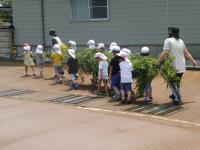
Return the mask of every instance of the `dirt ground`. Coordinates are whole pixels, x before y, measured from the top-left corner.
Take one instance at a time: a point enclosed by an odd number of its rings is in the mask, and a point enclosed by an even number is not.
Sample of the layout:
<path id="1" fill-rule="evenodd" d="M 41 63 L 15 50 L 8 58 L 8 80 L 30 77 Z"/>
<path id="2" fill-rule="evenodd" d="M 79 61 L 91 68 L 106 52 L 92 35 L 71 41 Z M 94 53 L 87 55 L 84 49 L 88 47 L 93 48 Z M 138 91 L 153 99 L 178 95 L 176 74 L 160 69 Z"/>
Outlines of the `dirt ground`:
<path id="1" fill-rule="evenodd" d="M 72 90 L 70 86 L 71 83 L 69 75 L 66 72 L 64 81 L 61 85 L 53 85 L 53 67 L 46 67 L 44 70 L 44 79 L 35 79 L 31 76 L 24 78 L 20 77 L 24 74 L 24 67 L 20 66 L 6 65 L 6 63 L 1 63 L 0 72 L 0 79 L 1 77 L 0 83 L 1 85 L 0 90 L 11 89 L 10 88 L 35 90 L 37 93 L 30 95 L 24 95 L 22 98 L 35 99 L 40 99 L 53 96 L 54 95 L 61 95 L 59 96 L 71 94 L 95 96 L 94 92 L 94 88 L 90 85 L 90 80 L 91 76 L 86 76 L 84 82 L 78 81 L 82 84 L 79 90 Z M 200 91 L 199 93 L 200 85 L 200 71 L 187 71 L 184 75 L 182 81 L 181 89 L 181 93 L 183 101 L 183 105 L 178 110 L 168 114 L 165 117 L 184 120 L 200 123 Z M 153 87 L 153 95 L 154 99 L 153 101 L 153 105 L 163 106 L 170 105 L 171 107 L 171 101 L 169 98 L 170 90 L 166 88 L 166 84 L 159 75 L 152 83 Z M 123 105 L 118 102 L 113 102 L 110 97 L 104 97 L 99 101 L 93 101 L 84 105 L 84 107 L 100 108 L 102 109 L 126 111 L 132 111 L 135 106 L 141 99 L 136 100 L 132 104 L 128 105 Z M 141 110 L 136 112 L 142 113 L 143 113 Z M 29 70 L 29 71 L 31 75 L 31 70 Z M 148 111 L 147 109 L 143 111 Z"/>

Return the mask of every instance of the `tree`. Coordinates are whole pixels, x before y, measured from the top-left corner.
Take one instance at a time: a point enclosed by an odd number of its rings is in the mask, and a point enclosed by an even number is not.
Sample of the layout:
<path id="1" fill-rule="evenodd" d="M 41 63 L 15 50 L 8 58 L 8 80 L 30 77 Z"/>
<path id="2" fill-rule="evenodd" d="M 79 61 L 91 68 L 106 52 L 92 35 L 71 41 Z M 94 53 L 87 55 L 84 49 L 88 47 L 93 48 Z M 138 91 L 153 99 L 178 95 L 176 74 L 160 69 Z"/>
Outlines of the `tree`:
<path id="1" fill-rule="evenodd" d="M 11 9 L 5 10 L 6 9 L 1 9 L 1 6 L 0 8 L 0 25 L 4 25 L 4 23 L 11 23 L 12 22 L 12 18 Z M 12 5 L 12 1 L 10 0 L 0 0 L 0 4 L 4 7 L 11 7 Z"/>
<path id="2" fill-rule="evenodd" d="M 11 7 L 12 5 L 12 0 L 0 0 L 0 4 L 1 4 L 5 7 Z"/>

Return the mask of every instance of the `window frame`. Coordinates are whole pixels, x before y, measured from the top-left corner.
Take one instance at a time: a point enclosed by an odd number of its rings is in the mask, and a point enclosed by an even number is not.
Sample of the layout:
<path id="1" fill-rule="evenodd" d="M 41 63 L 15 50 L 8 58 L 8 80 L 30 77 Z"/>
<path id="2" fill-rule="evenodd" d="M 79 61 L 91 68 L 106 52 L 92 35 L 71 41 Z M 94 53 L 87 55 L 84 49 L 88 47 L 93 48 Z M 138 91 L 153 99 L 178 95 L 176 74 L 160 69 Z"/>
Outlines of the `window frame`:
<path id="1" fill-rule="evenodd" d="M 88 14 L 89 18 L 87 19 L 75 19 L 74 16 L 74 9 L 73 11 L 74 7 L 73 9 L 74 1 L 75 0 L 71 0 L 71 21 L 74 22 L 80 22 L 95 21 L 106 21 L 110 20 L 110 0 L 107 0 L 107 8 L 106 6 L 107 10 L 107 18 L 91 18 L 91 10 L 90 9 L 92 8 L 90 2 L 90 0 L 88 0 Z M 101 7 L 106 7 L 104 6 L 98 6 Z"/>

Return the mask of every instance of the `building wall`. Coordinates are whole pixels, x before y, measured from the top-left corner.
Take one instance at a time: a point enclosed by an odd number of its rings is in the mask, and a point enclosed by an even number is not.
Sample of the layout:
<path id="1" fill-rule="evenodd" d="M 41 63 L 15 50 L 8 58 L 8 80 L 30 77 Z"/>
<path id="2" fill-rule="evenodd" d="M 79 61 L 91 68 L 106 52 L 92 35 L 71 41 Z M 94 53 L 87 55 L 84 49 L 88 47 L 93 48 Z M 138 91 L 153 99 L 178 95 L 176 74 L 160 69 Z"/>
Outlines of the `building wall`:
<path id="1" fill-rule="evenodd" d="M 35 44 L 42 43 L 42 34 L 43 36 L 42 29 L 42 25 L 41 6 L 41 0 L 14 0 L 12 1 L 13 11 L 13 19 L 15 30 L 15 41 L 17 45 L 19 45 L 25 43 Z"/>
<path id="2" fill-rule="evenodd" d="M 78 44 L 83 45 L 91 38 L 99 42 L 103 42 L 107 44 L 113 41 L 115 41 L 121 45 L 128 45 L 138 51 L 142 45 L 147 45 L 152 46 L 156 54 L 162 47 L 163 42 L 167 35 L 167 26 L 176 26 L 180 28 L 181 32 L 181 36 L 184 41 L 190 45 L 195 55 L 199 55 L 200 35 L 200 1 L 198 0 L 156 0 L 109 0 L 110 19 L 106 21 L 71 21 L 71 0 L 44 0 L 45 22 L 45 29 L 46 43 L 50 45 L 50 38 L 48 35 L 48 30 L 52 28 L 56 29 L 59 35 L 64 42 L 71 40 L 75 40 Z M 19 0 L 14 2 L 13 6 L 14 8 L 14 24 L 16 28 L 16 40 L 17 44 L 26 41 L 35 44 L 41 43 L 42 39 L 41 14 L 40 3 L 41 5 L 41 0 Z"/>

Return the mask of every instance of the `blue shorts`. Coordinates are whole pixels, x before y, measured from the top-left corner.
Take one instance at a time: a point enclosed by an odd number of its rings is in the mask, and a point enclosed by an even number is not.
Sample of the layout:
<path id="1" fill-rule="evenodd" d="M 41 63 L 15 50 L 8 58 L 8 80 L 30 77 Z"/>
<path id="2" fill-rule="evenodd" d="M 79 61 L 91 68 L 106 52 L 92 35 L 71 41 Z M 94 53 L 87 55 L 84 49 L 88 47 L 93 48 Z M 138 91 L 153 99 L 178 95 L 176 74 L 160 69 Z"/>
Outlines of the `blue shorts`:
<path id="1" fill-rule="evenodd" d="M 131 92 L 132 90 L 132 83 L 121 83 L 121 90 L 127 92 Z"/>
<path id="2" fill-rule="evenodd" d="M 71 78 L 72 82 L 73 81 L 77 80 L 77 76 L 76 73 L 74 74 L 70 74 Z"/>
<path id="3" fill-rule="evenodd" d="M 117 87 L 119 90 L 120 88 L 120 73 L 116 73 L 118 74 L 112 75 L 111 84 L 112 88 Z"/>
<path id="4" fill-rule="evenodd" d="M 145 87 L 144 88 L 145 92 L 151 92 L 152 90 L 151 81 L 145 83 Z"/>

